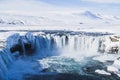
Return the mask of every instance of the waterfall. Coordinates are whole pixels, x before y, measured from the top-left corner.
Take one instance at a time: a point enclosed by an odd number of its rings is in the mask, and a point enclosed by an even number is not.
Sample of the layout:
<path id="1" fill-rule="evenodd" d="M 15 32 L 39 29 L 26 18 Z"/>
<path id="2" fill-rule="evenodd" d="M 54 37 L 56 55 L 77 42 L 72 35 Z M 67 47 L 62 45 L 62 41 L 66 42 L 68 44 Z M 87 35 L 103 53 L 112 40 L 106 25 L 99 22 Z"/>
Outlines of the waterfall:
<path id="1" fill-rule="evenodd" d="M 8 49 L 2 49 L 4 50 L 0 51 L 0 80 L 4 80 L 3 79 L 9 67 L 13 61 L 13 59 L 11 53 Z"/>
<path id="2" fill-rule="evenodd" d="M 19 51 L 20 54 L 25 54 L 23 55 L 35 53 L 40 54 L 41 57 L 45 57 L 55 55 L 59 55 L 57 54 L 62 55 L 60 54 L 64 55 L 65 54 L 70 55 L 75 53 L 82 54 L 82 53 L 87 55 L 87 54 L 90 55 L 95 53 L 99 51 L 100 53 L 100 51 L 104 53 L 106 50 L 107 52 L 107 44 L 109 47 L 110 40 L 108 43 L 109 37 L 106 35 L 100 35 L 102 34 L 97 35 L 93 34 L 89 35 L 83 34 L 75 34 L 75 35 L 68 33 L 64 34 L 50 33 L 40 34 L 34 35 L 29 32 L 27 33 L 26 34 L 22 36 L 18 34 L 15 34 L 11 36 L 7 39 L 7 46 L 11 51 L 13 54 L 15 51 Z"/>
<path id="3" fill-rule="evenodd" d="M 48 32 L 43 34 L 39 33 L 36 35 L 33 34 L 29 32 L 24 35 L 21 35 L 17 33 L 12 35 L 7 38 L 6 44 L 6 48 L 1 51 L 0 52 L 0 80 L 2 80 L 9 67 L 13 61 L 13 54 L 15 54 L 15 52 L 18 52 L 20 57 L 21 54 L 21 56 L 25 55 L 23 56 L 34 55 L 38 55 L 35 57 L 38 57 L 40 59 L 45 57 L 54 56 L 58 56 L 56 55 L 63 56 L 94 56 L 97 52 L 97 55 L 99 51 L 100 52 L 104 53 L 108 51 L 112 48 L 108 48 L 108 47 L 111 42 L 109 38 L 110 35 L 106 34 L 103 35 L 103 34 L 93 33 L 88 35 L 88 33 L 86 34 L 76 33 L 78 34 L 65 33 L 64 31 L 64 34 L 58 33 L 48 33 Z"/>
<path id="4" fill-rule="evenodd" d="M 57 35 L 55 36 L 54 37 L 55 41 L 57 42 L 57 46 L 61 52 L 61 55 L 74 56 L 84 56 L 82 55 L 87 56 L 91 56 L 97 53 L 99 49 L 100 48 L 104 46 L 99 47 L 100 45 L 100 41 L 104 41 L 102 39 L 106 38 L 104 37 L 106 36 L 94 36 L 80 35 L 65 35 L 61 36 Z"/>

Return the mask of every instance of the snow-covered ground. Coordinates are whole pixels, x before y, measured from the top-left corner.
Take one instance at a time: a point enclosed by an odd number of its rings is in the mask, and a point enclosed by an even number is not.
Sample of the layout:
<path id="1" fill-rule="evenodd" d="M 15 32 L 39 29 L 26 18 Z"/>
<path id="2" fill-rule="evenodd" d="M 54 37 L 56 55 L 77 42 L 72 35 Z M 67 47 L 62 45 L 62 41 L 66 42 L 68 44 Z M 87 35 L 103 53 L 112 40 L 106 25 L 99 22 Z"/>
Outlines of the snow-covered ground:
<path id="1" fill-rule="evenodd" d="M 34 26 L 32 25 L 39 26 L 65 26 L 63 27 L 68 26 L 86 26 L 84 27 L 91 26 L 95 27 L 98 26 L 118 26 L 120 23 L 119 24 L 120 20 L 120 19 L 116 19 L 114 16 L 108 15 L 106 18 L 106 15 L 100 15 L 99 13 L 99 15 L 90 11 L 86 11 L 78 12 L 77 13 L 76 11 L 67 13 L 61 12 L 50 12 L 46 14 L 42 15 L 44 14 L 41 14 L 37 16 L 34 15 L 30 16 L 25 14 L 25 15 L 16 14 L 6 13 L 0 13 L 0 25 L 3 26 L 11 26 L 15 25 L 20 26 L 18 25 L 23 25 Z"/>
<path id="2" fill-rule="evenodd" d="M 5 12 L 1 13 L 0 11 L 0 30 L 66 30 L 79 31 L 96 32 L 108 32 L 115 33 L 119 34 L 120 30 L 119 32 L 120 26 L 119 28 L 120 22 L 119 16 L 110 15 L 106 15 L 95 13 L 91 11 L 85 10 L 78 11 L 74 10 L 72 11 L 68 9 L 63 10 L 63 11 L 58 9 L 58 11 L 51 11 L 47 12 L 43 11 L 41 12 L 37 12 L 40 14 L 36 14 L 24 13 L 17 13 Z"/>
<path id="3" fill-rule="evenodd" d="M 19 26 L 23 25 L 34 26 L 58 26 L 56 27 L 65 26 L 63 27 L 70 26 L 74 27 L 78 26 L 82 27 L 83 25 L 84 27 L 91 26 L 91 27 L 104 26 L 108 27 L 111 26 L 119 26 L 120 24 L 120 16 L 118 15 L 106 14 L 98 12 L 93 11 L 85 8 L 85 9 L 80 7 L 80 8 L 77 9 L 75 8 L 61 7 L 54 5 L 46 3 L 43 1 L 39 1 L 29 0 L 31 1 L 23 0 L 20 1 L 16 0 L 5 0 L 0 2 L 0 10 L 1 8 L 0 15 L 0 26 L 11 26 L 15 25 Z M 17 6 L 16 3 L 19 3 Z"/>
<path id="4" fill-rule="evenodd" d="M 111 14 L 107 14 L 99 12 L 96 12 L 86 8 L 80 7 L 81 8 L 67 7 L 63 7 L 47 3 L 46 4 L 43 0 L 39 1 L 29 0 L 31 1 L 23 0 L 6 0 L 0 2 L 0 10 L 1 8 L 0 15 L 0 30 L 69 30 L 76 31 L 99 32 L 110 32 L 119 34 L 120 16 L 118 15 Z M 16 3 L 19 3 L 17 6 Z"/>

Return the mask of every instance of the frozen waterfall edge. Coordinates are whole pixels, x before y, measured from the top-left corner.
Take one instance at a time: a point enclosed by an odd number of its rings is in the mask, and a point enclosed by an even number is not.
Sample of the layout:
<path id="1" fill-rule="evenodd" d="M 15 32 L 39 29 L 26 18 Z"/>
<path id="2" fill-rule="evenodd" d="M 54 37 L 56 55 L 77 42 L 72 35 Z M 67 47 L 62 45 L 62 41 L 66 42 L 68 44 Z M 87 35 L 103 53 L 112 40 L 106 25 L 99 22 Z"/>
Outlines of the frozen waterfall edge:
<path id="1" fill-rule="evenodd" d="M 6 48 L 1 51 L 0 52 L 0 64 L 3 66 L 0 66 L 0 79 L 2 80 L 5 74 L 6 73 L 9 66 L 13 61 L 13 57 L 15 56 L 11 55 L 17 52 L 20 54 L 18 55 L 25 55 L 38 54 L 40 55 L 39 58 L 42 58 L 50 56 L 59 55 L 63 54 L 64 55 L 70 55 L 71 51 L 79 54 L 84 53 L 82 54 L 87 53 L 84 55 L 95 55 L 90 53 L 98 52 L 99 51 L 103 53 L 108 52 L 106 53 L 110 53 L 112 52 L 111 49 L 112 49 L 111 47 L 117 46 L 118 48 L 119 49 L 119 45 L 108 45 L 111 44 L 111 40 L 110 40 L 109 36 L 106 36 L 109 34 L 102 35 L 104 34 L 93 34 L 93 33 L 88 35 L 88 33 L 84 34 L 83 33 L 78 34 L 64 33 L 65 34 L 57 33 L 45 33 L 34 35 L 31 33 L 29 32 L 24 35 L 20 35 L 19 33 L 14 34 L 8 37 L 6 43 Z M 72 56 L 74 55 L 73 53 Z M 118 49 L 118 53 L 119 51 Z M 59 54 L 60 53 L 62 54 Z"/>

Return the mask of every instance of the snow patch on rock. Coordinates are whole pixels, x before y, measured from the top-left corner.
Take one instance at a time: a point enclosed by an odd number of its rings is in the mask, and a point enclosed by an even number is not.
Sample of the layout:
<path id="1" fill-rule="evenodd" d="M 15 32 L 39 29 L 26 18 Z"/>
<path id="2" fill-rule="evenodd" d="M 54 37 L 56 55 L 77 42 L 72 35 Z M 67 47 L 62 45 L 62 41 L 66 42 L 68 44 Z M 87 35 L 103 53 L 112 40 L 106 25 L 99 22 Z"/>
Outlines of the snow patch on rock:
<path id="1" fill-rule="evenodd" d="M 97 69 L 98 70 L 95 70 L 96 73 L 106 75 L 111 75 L 111 73 L 107 72 L 106 71 Z"/>

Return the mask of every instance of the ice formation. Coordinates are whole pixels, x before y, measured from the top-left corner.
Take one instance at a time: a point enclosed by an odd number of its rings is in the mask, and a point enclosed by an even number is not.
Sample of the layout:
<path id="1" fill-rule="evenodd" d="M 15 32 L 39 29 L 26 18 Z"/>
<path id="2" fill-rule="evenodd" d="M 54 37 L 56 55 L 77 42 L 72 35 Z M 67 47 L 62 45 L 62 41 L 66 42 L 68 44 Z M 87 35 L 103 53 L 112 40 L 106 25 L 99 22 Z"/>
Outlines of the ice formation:
<path id="1" fill-rule="evenodd" d="M 103 74 L 104 76 L 104 74 L 107 75 L 111 75 L 111 73 L 109 73 L 103 70 L 96 70 L 95 72 L 99 74 Z"/>
<path id="2" fill-rule="evenodd" d="M 44 35 L 42 32 L 41 34 L 41 32 L 36 35 L 33 34 L 29 32 L 24 35 L 20 35 L 19 33 L 14 34 L 8 37 L 6 43 L 7 43 L 6 48 L 1 51 L 0 54 L 0 65 L 1 63 L 0 70 L 0 79 L 2 80 L 4 76 L 8 69 L 9 65 L 12 63 L 15 56 L 11 54 L 15 54 L 17 51 L 19 56 L 22 55 L 26 56 L 31 54 L 34 55 L 35 54 L 39 55 L 38 58 L 44 58 L 44 57 L 60 55 L 66 56 L 70 56 L 74 57 L 79 56 L 87 56 L 85 57 L 99 55 L 98 52 L 107 53 L 111 53 L 113 52 L 109 52 L 112 48 L 110 47 L 114 47 L 114 45 L 112 45 L 112 43 L 115 43 L 110 40 L 110 36 L 109 34 L 93 33 L 87 33 L 83 32 L 79 33 L 69 32 L 54 32 L 45 31 Z M 119 53 L 119 42 L 117 39 L 117 43 L 115 41 L 116 46 L 117 44 L 118 49 L 118 51 L 114 53 Z M 98 73 L 100 73 L 104 71 L 99 71 L 97 70 Z M 108 67 L 108 71 L 110 71 L 110 67 Z M 113 65 L 116 63 L 115 61 Z M 108 73 L 103 72 L 106 74 Z M 75 54 L 75 55 L 72 54 L 76 53 Z M 109 46 L 110 48 L 108 48 Z M 118 70 L 117 68 L 116 70 Z"/>

